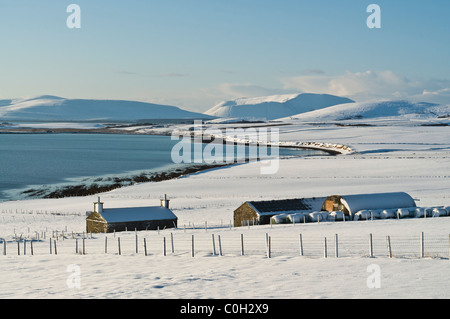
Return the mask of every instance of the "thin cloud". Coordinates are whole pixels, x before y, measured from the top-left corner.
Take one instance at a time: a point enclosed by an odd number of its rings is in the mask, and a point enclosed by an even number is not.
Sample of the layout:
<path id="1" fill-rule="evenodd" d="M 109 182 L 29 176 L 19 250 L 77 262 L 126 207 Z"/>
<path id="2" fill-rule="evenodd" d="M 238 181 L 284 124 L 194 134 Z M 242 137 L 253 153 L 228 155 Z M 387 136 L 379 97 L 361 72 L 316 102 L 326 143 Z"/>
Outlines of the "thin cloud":
<path id="1" fill-rule="evenodd" d="M 375 71 L 370 70 L 363 72 L 346 72 L 342 74 L 334 76 L 324 75 L 304 75 L 292 77 L 288 77 L 281 79 L 284 89 L 289 90 L 297 90 L 301 92 L 316 93 L 324 93 L 347 97 L 360 101 L 383 98 L 384 99 L 422 99 L 426 101 L 439 101 L 439 103 L 450 103 L 450 97 L 447 90 L 450 86 L 450 81 L 443 80 L 441 81 L 414 81 L 410 80 L 404 76 L 389 70 L 381 71 Z"/>
<path id="2" fill-rule="evenodd" d="M 163 73 L 165 74 L 160 74 L 156 76 L 158 77 L 184 77 L 188 76 L 188 74 L 178 73 Z"/>

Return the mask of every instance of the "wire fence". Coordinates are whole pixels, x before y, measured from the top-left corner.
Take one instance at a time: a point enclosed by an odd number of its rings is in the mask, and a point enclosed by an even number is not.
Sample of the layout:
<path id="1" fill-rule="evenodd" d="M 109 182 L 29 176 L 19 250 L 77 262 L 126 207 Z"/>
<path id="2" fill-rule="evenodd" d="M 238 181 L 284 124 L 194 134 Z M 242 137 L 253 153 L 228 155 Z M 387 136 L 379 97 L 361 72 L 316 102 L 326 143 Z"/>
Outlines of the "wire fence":
<path id="1" fill-rule="evenodd" d="M 450 255 L 450 236 L 420 233 L 414 236 L 409 235 L 377 236 L 370 234 L 363 236 L 344 235 L 336 234 L 329 236 L 307 235 L 293 231 L 272 233 L 268 232 L 248 232 L 230 231 L 226 228 L 217 228 L 206 232 L 196 231 L 169 230 L 159 231 L 142 231 L 94 234 L 77 233 L 66 231 L 38 232 L 13 237 L 9 239 L 0 238 L 0 255 L 8 256 L 31 255 L 97 255 L 102 254 L 130 256 L 134 255 L 155 256 L 263 256 L 269 258 L 281 256 L 300 256 L 314 258 L 372 257 L 405 258 L 443 258 L 448 259 Z"/>

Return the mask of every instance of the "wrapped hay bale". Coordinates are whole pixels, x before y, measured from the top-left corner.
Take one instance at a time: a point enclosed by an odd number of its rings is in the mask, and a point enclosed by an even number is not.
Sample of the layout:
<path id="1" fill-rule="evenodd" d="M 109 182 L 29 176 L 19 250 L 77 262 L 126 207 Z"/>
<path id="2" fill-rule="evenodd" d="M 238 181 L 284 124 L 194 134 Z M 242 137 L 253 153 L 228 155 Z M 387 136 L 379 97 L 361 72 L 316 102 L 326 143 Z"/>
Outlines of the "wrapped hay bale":
<path id="1" fill-rule="evenodd" d="M 328 221 L 329 219 L 329 214 L 331 214 L 327 211 L 322 211 L 321 213 L 323 222 L 324 221 Z"/>
<path id="2" fill-rule="evenodd" d="M 432 217 L 433 215 L 433 211 L 434 207 L 426 207 L 425 209 L 424 207 L 425 214 L 426 212 L 426 217 Z"/>
<path id="3" fill-rule="evenodd" d="M 420 207 L 419 207 L 415 209 L 414 213 L 414 217 L 416 218 L 420 218 L 424 217 L 425 211 L 425 209 Z"/>
<path id="4" fill-rule="evenodd" d="M 354 220 L 370 220 L 372 215 L 370 210 L 361 210 L 363 211 L 358 211 L 355 215 Z"/>
<path id="5" fill-rule="evenodd" d="M 278 214 L 280 215 L 275 215 L 271 217 L 271 223 L 274 224 L 280 224 L 287 223 L 289 222 L 287 214 Z"/>
<path id="6" fill-rule="evenodd" d="M 399 218 L 405 218 L 414 217 L 414 215 L 410 213 L 410 209 L 406 208 L 401 208 L 397 210 L 397 215 L 398 213 Z"/>
<path id="7" fill-rule="evenodd" d="M 308 221 L 311 222 L 319 222 L 324 220 L 324 216 L 323 216 L 322 212 L 313 212 L 309 214 L 308 215 Z"/>
<path id="8" fill-rule="evenodd" d="M 380 218 L 383 219 L 395 218 L 397 217 L 395 209 L 384 209 L 386 210 L 382 210 L 380 214 Z"/>
<path id="9" fill-rule="evenodd" d="M 305 221 L 307 213 L 295 213 L 293 214 L 289 214 L 287 217 L 289 222 L 292 223 L 303 223 Z"/>
<path id="10" fill-rule="evenodd" d="M 443 208 L 447 211 L 447 216 L 450 216 L 450 206 L 447 206 Z"/>
<path id="11" fill-rule="evenodd" d="M 372 210 L 370 211 L 372 215 L 371 217 L 374 219 L 381 219 L 381 214 L 382 210 Z"/>
<path id="12" fill-rule="evenodd" d="M 446 210 L 447 209 L 441 208 L 434 208 L 432 211 L 432 217 L 435 217 L 448 216 L 448 214 Z"/>
<path id="13" fill-rule="evenodd" d="M 334 211 L 329 213 L 329 220 L 332 221 L 343 221 L 345 216 L 343 212 L 339 211 Z"/>

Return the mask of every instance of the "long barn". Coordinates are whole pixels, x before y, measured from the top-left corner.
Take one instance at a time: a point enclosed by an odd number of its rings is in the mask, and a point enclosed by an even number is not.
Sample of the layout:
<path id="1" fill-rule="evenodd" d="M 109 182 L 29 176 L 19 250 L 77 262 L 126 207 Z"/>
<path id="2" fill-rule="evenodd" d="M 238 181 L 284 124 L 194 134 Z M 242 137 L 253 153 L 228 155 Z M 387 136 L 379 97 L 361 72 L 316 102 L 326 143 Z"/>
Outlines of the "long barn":
<path id="1" fill-rule="evenodd" d="M 342 211 L 345 215 L 353 217 L 358 211 L 368 210 L 372 210 L 395 209 L 416 207 L 415 201 L 409 194 L 402 192 L 394 192 L 392 193 L 379 193 L 367 194 L 345 195 L 337 195 L 329 196 L 324 202 L 321 210 L 330 212 L 337 211 Z"/>
<path id="2" fill-rule="evenodd" d="M 234 227 L 238 227 L 253 224 L 257 224 L 261 225 L 270 223 L 271 217 L 285 213 L 290 214 L 306 211 L 314 211 L 319 210 L 320 212 L 323 203 L 326 198 L 319 197 L 317 198 L 308 198 L 286 199 L 263 201 L 247 201 L 234 211 Z"/>
<path id="3" fill-rule="evenodd" d="M 296 216 L 308 216 L 308 220 L 314 220 L 318 218 L 327 219 L 323 215 L 332 216 L 333 220 L 352 220 L 364 211 L 380 212 L 384 210 L 395 211 L 403 209 L 415 210 L 416 206 L 414 199 L 408 194 L 403 192 L 396 192 L 392 193 L 381 193 L 346 195 L 335 195 L 324 197 L 289 199 L 262 201 L 247 201 L 234 211 L 234 226 L 237 227 L 249 225 L 254 225 L 269 224 L 273 217 L 277 223 L 283 220 L 282 216 L 293 218 L 294 221 Z"/>

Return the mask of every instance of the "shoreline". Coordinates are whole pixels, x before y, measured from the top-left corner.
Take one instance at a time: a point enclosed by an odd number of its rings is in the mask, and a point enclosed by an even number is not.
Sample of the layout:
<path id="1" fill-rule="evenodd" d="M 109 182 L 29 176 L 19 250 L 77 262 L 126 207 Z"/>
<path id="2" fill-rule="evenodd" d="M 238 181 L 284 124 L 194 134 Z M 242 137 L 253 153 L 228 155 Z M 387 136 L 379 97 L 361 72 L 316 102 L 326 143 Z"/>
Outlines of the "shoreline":
<path id="1" fill-rule="evenodd" d="M 7 129 L 2 129 L 0 126 L 0 135 L 3 134 L 110 134 L 135 135 L 172 136 L 167 132 L 159 132 L 153 131 L 144 133 L 124 130 L 119 130 L 112 128 L 104 127 L 106 128 L 90 128 L 86 129 L 78 128 L 57 128 L 53 129 L 41 128 L 29 128 Z M 317 142 L 299 142 L 292 146 L 293 142 L 286 142 L 286 145 L 281 142 L 276 146 L 280 148 L 300 149 L 309 150 L 315 150 L 322 151 L 334 156 L 337 155 L 342 155 L 354 153 L 354 150 L 345 145 L 340 145 Z M 222 140 L 222 144 L 231 143 L 235 143 L 235 145 L 242 144 L 246 146 L 255 145 L 255 143 L 249 143 L 230 140 L 223 138 Z M 206 144 L 215 143 L 209 137 L 201 137 L 201 141 Z M 269 144 L 263 146 L 270 147 L 274 146 Z M 192 139 L 196 137 L 191 135 Z"/>
<path id="2" fill-rule="evenodd" d="M 149 171 L 143 170 L 135 174 L 119 174 L 115 176 L 93 178 L 92 182 L 76 182 L 51 188 L 55 185 L 35 187 L 31 186 L 17 192 L 22 198 L 14 199 L 7 199 L 4 201 L 9 201 L 35 199 L 56 199 L 60 198 L 89 196 L 114 190 L 120 188 L 135 185 L 139 183 L 158 182 L 177 178 L 210 169 L 224 167 L 248 162 L 261 159 L 247 159 L 242 162 L 208 164 L 204 163 L 194 164 L 183 164 L 187 167 L 181 167 L 171 168 L 160 171 Z M 34 128 L 22 128 L 18 129 L 0 130 L 0 134 L 109 134 L 138 135 L 171 136 L 165 132 L 140 133 L 132 131 L 117 130 L 109 128 L 81 129 L 66 129 L 60 128 L 56 129 Z M 293 149 L 322 151 L 329 156 L 334 156 L 343 154 L 342 152 L 310 145 L 306 146 L 298 145 L 276 145 L 277 147 Z M 271 145 L 259 145 L 255 143 L 220 139 L 220 141 L 208 139 L 207 137 L 201 137 L 201 143 L 207 144 L 211 143 L 228 144 L 251 146 L 257 146 L 274 147 Z M 196 137 L 191 136 L 192 140 Z"/>
<path id="3" fill-rule="evenodd" d="M 36 199 L 56 199 L 70 197 L 80 197 L 89 196 L 111 191 L 119 188 L 136 185 L 140 183 L 159 182 L 174 179 L 214 168 L 219 168 L 236 164 L 234 163 L 230 164 L 204 164 L 190 165 L 186 167 L 181 167 L 154 172 L 148 172 L 142 171 L 141 173 L 132 175 L 123 175 L 123 177 L 100 177 L 96 179 L 91 183 L 75 183 L 71 185 L 61 186 L 53 190 L 49 190 L 48 188 L 31 188 L 21 191 L 20 194 L 26 196 L 26 198 L 17 200 Z M 6 200 L 10 202 L 15 200 Z"/>

